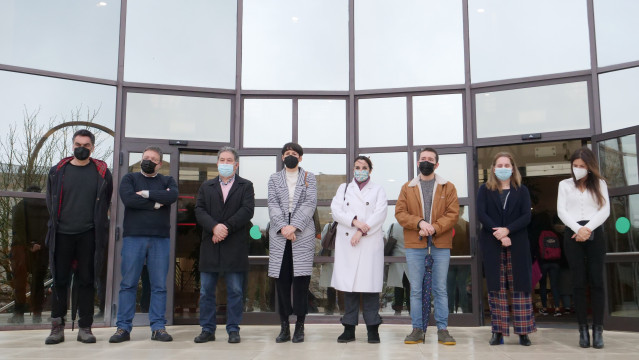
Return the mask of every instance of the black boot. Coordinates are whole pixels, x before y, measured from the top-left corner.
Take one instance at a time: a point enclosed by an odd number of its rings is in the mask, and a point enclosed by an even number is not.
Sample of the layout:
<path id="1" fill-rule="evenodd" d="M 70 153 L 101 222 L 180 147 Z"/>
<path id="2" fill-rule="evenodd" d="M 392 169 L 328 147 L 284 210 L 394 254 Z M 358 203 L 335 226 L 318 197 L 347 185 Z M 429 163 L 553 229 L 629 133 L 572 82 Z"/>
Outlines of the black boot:
<path id="1" fill-rule="evenodd" d="M 530 346 L 531 344 L 531 342 L 527 334 L 523 334 L 525 335 L 519 335 L 519 341 L 520 345 L 525 346 Z"/>
<path id="2" fill-rule="evenodd" d="M 375 325 L 367 325 L 368 344 L 369 343 L 380 343 L 380 339 L 378 331 L 379 325 L 379 324 Z"/>
<path id="3" fill-rule="evenodd" d="M 603 326 L 601 325 L 593 325 L 593 331 L 592 338 L 593 336 L 592 343 L 593 347 L 597 349 L 600 349 L 604 347 L 603 334 Z"/>
<path id="4" fill-rule="evenodd" d="M 580 335 L 579 340 L 579 346 L 583 348 L 587 348 L 590 347 L 590 337 L 588 329 L 588 325 L 579 325 L 579 331 Z"/>
<path id="5" fill-rule="evenodd" d="M 492 333 L 492 336 L 489 342 L 490 345 L 499 345 L 503 344 L 503 334 L 501 333 Z"/>
<path id="6" fill-rule="evenodd" d="M 304 324 L 305 323 L 297 321 L 295 327 L 294 334 L 292 340 L 293 343 L 297 343 L 304 342 Z"/>
<path id="7" fill-rule="evenodd" d="M 283 321 L 281 324 L 281 331 L 279 335 L 278 335 L 276 339 L 276 343 L 281 343 L 286 342 L 291 340 L 290 331 L 290 326 L 289 321 Z"/>
<path id="8" fill-rule="evenodd" d="M 344 328 L 344 332 L 338 337 L 337 342 L 340 343 L 345 343 L 355 341 L 355 325 L 351 325 L 343 324 Z"/>

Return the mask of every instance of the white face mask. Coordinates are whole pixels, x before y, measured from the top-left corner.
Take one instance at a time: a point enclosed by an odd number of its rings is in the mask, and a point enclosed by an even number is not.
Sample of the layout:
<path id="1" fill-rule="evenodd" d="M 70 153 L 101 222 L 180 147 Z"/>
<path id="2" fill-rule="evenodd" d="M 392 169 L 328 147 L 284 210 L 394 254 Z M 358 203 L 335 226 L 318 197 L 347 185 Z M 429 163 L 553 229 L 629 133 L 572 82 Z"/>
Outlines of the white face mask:
<path id="1" fill-rule="evenodd" d="M 588 175 L 588 170 L 583 168 L 572 167 L 574 168 L 572 169 L 576 180 L 579 180 L 583 178 Z"/>

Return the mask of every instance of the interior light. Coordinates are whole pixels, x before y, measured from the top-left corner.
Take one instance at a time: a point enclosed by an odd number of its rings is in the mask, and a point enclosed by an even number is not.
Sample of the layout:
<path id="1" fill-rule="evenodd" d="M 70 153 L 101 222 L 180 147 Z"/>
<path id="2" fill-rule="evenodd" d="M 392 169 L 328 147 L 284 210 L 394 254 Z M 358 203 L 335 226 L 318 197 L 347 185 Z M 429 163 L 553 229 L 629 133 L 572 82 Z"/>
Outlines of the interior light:
<path id="1" fill-rule="evenodd" d="M 291 19 L 293 23 L 297 23 L 299 22 L 299 18 L 295 16 L 294 15 Z"/>
<path id="2" fill-rule="evenodd" d="M 481 8 L 476 10 L 478 11 L 476 12 L 480 13 L 484 13 L 485 11 L 485 9 Z"/>
<path id="3" fill-rule="evenodd" d="M 101 1 L 97 3 L 96 6 L 101 7 L 103 7 L 107 5 L 107 3 L 103 1 Z"/>

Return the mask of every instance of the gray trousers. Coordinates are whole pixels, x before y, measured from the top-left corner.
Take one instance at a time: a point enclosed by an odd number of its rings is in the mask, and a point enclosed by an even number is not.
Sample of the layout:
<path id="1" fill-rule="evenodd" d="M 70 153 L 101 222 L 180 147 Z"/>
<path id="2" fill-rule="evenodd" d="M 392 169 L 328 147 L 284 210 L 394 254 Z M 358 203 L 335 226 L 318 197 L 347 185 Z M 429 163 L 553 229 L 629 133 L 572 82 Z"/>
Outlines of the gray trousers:
<path id="1" fill-rule="evenodd" d="M 360 302 L 360 295 L 363 303 L 363 317 L 366 325 L 377 325 L 382 323 L 382 320 L 379 314 L 380 302 L 378 293 L 344 292 L 345 313 L 341 320 L 342 324 L 347 325 L 358 325 L 358 321 Z"/>

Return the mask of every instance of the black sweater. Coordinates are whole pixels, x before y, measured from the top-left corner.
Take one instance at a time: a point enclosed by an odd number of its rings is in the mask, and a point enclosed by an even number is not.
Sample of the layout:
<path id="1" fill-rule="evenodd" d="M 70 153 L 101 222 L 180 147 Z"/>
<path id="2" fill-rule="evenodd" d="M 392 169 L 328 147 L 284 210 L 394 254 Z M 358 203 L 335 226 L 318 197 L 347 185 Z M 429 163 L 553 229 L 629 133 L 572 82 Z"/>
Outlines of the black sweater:
<path id="1" fill-rule="evenodd" d="M 125 212 L 123 226 L 123 236 L 140 236 L 163 237 L 170 237 L 170 205 L 176 201 L 178 196 L 178 192 L 177 185 L 173 177 L 158 174 L 154 177 L 146 177 L 140 172 L 124 174 L 120 184 L 119 193 L 121 199 L 125 206 Z M 135 193 L 144 190 L 149 190 L 149 197 L 145 198 Z M 163 205 L 159 209 L 155 209 L 156 202 Z"/>

